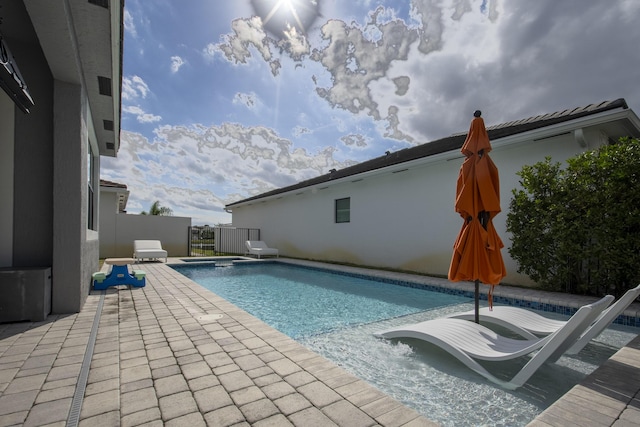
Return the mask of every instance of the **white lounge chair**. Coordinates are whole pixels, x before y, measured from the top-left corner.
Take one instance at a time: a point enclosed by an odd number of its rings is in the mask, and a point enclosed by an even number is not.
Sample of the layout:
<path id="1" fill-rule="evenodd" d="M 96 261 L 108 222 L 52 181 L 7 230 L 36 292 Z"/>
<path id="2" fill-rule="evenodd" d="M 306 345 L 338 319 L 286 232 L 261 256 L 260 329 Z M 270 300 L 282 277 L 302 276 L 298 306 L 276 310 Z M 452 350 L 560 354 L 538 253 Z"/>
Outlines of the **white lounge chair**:
<path id="1" fill-rule="evenodd" d="M 265 242 L 261 241 L 249 241 L 248 239 L 245 243 L 247 250 L 245 254 L 249 254 L 256 255 L 259 259 L 262 256 L 275 255 L 273 256 L 279 257 L 279 253 L 278 249 L 268 247 Z"/>
<path id="2" fill-rule="evenodd" d="M 166 263 L 168 254 L 166 250 L 163 249 L 160 240 L 134 240 L 134 252 L 133 256 L 136 263 L 138 260 L 149 259 L 153 259 L 164 258 Z"/>
<path id="3" fill-rule="evenodd" d="M 566 321 L 550 319 L 528 310 L 521 308 L 509 306 L 494 306 L 492 311 L 487 307 L 480 308 L 479 315 L 481 322 L 500 326 L 510 330 L 527 339 L 534 339 L 538 336 L 545 336 L 554 332 L 566 324 Z M 568 351 L 569 354 L 575 354 L 582 350 L 589 342 L 607 328 L 640 294 L 640 284 L 637 287 L 629 290 L 617 301 L 602 312 Z M 474 321 L 475 317 L 475 310 L 454 314 L 447 317 Z"/>
<path id="4" fill-rule="evenodd" d="M 442 318 L 399 327 L 380 332 L 374 335 L 384 338 L 413 338 L 429 342 L 448 352 L 474 371 L 502 387 L 513 390 L 521 386 L 547 361 L 554 362 L 575 342 L 580 335 L 611 302 L 614 298 L 609 295 L 594 303 L 581 307 L 561 328 L 544 338 L 521 340 L 504 337 L 482 325 L 460 319 Z M 538 351 L 510 381 L 501 380 L 490 373 L 476 360 L 499 361 L 509 360 L 530 354 L 538 349 Z"/>

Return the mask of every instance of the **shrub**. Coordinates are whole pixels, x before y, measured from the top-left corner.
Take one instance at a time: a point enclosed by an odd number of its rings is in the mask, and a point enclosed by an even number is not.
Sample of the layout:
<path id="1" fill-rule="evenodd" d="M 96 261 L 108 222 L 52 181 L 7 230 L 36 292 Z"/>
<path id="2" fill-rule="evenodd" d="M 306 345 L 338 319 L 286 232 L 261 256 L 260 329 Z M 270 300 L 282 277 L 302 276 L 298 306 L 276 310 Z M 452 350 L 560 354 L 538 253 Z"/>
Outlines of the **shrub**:
<path id="1" fill-rule="evenodd" d="M 569 159 L 564 170 L 559 163 L 552 163 L 550 158 L 530 166 L 524 166 L 519 173 L 521 189 L 514 189 L 507 218 L 507 228 L 512 234 L 511 256 L 519 263 L 518 272 L 526 274 L 543 287 L 551 290 L 592 295 L 612 294 L 619 296 L 640 282 L 640 139 L 623 138 L 617 143 L 586 152 Z"/>

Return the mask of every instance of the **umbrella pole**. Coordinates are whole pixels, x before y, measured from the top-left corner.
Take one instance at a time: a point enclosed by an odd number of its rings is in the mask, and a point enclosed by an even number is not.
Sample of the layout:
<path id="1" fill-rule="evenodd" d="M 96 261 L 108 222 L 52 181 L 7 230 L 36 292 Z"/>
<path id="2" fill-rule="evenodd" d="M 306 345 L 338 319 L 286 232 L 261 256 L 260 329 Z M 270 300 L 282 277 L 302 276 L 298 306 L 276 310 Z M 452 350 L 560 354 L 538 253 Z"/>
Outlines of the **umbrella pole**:
<path id="1" fill-rule="evenodd" d="M 479 301 L 480 297 L 479 292 L 479 279 L 475 279 L 475 323 L 479 324 Z M 482 226 L 486 231 L 489 217 L 489 213 L 486 211 L 482 211 L 478 213 L 478 218 Z"/>
<path id="2" fill-rule="evenodd" d="M 479 324 L 479 281 L 477 278 L 475 281 L 475 323 Z"/>

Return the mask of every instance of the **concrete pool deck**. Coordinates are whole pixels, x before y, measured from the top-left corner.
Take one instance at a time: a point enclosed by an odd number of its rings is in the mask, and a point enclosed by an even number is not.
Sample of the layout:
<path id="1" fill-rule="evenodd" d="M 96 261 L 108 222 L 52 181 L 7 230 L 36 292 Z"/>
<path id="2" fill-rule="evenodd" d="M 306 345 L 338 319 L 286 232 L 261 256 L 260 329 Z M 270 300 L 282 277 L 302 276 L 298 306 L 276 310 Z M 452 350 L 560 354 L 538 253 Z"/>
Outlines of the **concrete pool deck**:
<path id="1" fill-rule="evenodd" d="M 161 263 L 144 263 L 137 266 L 147 272 L 147 285 L 143 288 L 120 287 L 91 293 L 82 311 L 72 315 L 50 315 L 45 321 L 0 324 L 0 425 L 55 426 L 78 425 L 103 426 L 167 425 L 214 426 L 424 426 L 437 425 L 373 387 Z M 636 338 L 530 423 L 534 426 L 561 425 L 640 426 L 640 336 Z M 498 286 L 495 294 L 573 306 L 589 302 L 594 299 Z M 396 279 L 429 283 L 469 290 L 474 285 L 405 274 L 321 264 L 327 267 Z M 640 315 L 640 305 L 636 302 L 626 313 Z M 318 265 L 300 261 L 284 261 L 299 264 Z"/>

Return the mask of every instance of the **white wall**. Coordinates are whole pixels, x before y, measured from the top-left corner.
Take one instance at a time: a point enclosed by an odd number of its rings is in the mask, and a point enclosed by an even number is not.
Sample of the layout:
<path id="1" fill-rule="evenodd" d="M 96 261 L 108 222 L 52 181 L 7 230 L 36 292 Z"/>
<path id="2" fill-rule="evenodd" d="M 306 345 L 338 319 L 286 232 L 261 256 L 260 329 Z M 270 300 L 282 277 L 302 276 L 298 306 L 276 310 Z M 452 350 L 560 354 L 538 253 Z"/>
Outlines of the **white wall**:
<path id="1" fill-rule="evenodd" d="M 100 240 L 100 258 L 119 257 L 133 257 L 133 240 L 161 240 L 163 249 L 167 250 L 169 256 L 188 256 L 188 229 L 191 225 L 191 218 L 187 217 L 126 214 L 118 213 L 113 209 L 105 211 L 101 209 L 99 230 Z M 103 196 L 116 193 L 101 192 L 101 206 L 112 202 L 107 202 Z M 111 206 L 117 206 L 117 202 L 114 198 Z"/>
<path id="2" fill-rule="evenodd" d="M 442 160 L 421 165 L 400 173 L 385 173 L 354 182 L 357 178 L 323 189 L 305 189 L 302 195 L 289 194 L 277 199 L 234 207 L 233 212 L 233 226 L 261 228 L 261 237 L 269 246 L 279 248 L 281 255 L 313 259 L 346 262 L 362 265 L 399 269 L 444 276 L 448 273 L 453 244 L 462 225 L 462 219 L 454 210 L 456 180 L 463 160 L 461 156 L 451 161 Z M 517 264 L 509 255 L 510 237 L 506 231 L 506 216 L 514 187 L 518 186 L 517 172 L 525 165 L 543 161 L 546 155 L 561 163 L 584 149 L 577 144 L 572 132 L 561 136 L 509 146 L 495 146 L 490 155 L 499 170 L 501 185 L 501 201 L 502 213 L 495 218 L 494 224 L 505 245 L 502 252 L 508 273 L 504 283 L 531 285 L 530 278 L 517 273 Z M 334 199 L 351 197 L 351 222 L 338 224 L 334 223 Z M 600 133 L 588 130 L 583 133 L 593 139 L 588 144 L 595 146 L 600 143 Z"/>
<path id="3" fill-rule="evenodd" d="M 99 194 L 100 203 L 99 204 L 99 232 L 100 258 L 115 257 L 120 257 L 117 253 L 116 218 L 118 214 L 118 193 L 114 191 L 104 190 L 100 189 Z M 123 255 L 122 257 L 128 257 L 132 254 Z"/>

